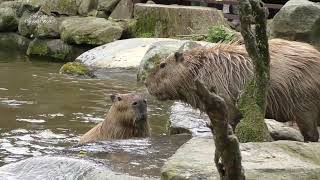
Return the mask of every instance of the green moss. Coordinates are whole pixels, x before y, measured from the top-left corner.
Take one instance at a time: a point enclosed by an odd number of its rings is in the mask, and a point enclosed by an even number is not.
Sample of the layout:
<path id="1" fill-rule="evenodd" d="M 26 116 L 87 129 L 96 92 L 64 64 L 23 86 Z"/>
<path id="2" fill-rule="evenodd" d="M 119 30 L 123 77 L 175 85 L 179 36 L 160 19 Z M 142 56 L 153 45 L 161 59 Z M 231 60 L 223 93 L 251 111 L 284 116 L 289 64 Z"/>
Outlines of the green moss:
<path id="1" fill-rule="evenodd" d="M 27 55 L 38 55 L 42 56 L 48 54 L 49 50 L 49 49 L 46 43 L 42 41 L 40 41 L 36 39 L 30 43 L 28 48 L 27 51 Z"/>
<path id="2" fill-rule="evenodd" d="M 141 34 L 141 37 L 144 38 L 150 38 L 154 36 L 152 33 L 147 33 L 149 32 Z"/>
<path id="3" fill-rule="evenodd" d="M 61 68 L 59 72 L 60 74 L 64 74 L 81 75 L 85 75 L 89 73 L 89 69 L 84 65 L 82 63 L 76 62 L 69 62 L 65 64 L 61 67 Z"/>
<path id="4" fill-rule="evenodd" d="M 254 81 L 252 81 L 247 86 L 245 91 L 239 100 L 238 107 L 243 116 L 243 118 L 237 126 L 235 132 L 240 142 L 244 143 L 247 142 L 258 142 L 271 141 L 271 138 L 265 123 L 264 120 L 264 114 L 256 103 L 256 99 L 254 96 L 255 92 L 255 88 Z"/>
<path id="5" fill-rule="evenodd" d="M 235 37 L 235 32 L 234 32 L 226 27 L 222 25 L 218 26 L 214 26 L 210 28 L 208 33 L 207 36 L 206 41 L 214 43 L 221 42 L 228 42 L 234 39 Z"/>
<path id="6" fill-rule="evenodd" d="M 148 37 L 152 37 L 155 36 L 155 30 L 156 26 L 157 18 L 149 15 L 141 15 L 137 17 L 135 26 L 133 28 L 133 33 L 134 37 L 142 37 L 146 35 L 148 35 Z"/>

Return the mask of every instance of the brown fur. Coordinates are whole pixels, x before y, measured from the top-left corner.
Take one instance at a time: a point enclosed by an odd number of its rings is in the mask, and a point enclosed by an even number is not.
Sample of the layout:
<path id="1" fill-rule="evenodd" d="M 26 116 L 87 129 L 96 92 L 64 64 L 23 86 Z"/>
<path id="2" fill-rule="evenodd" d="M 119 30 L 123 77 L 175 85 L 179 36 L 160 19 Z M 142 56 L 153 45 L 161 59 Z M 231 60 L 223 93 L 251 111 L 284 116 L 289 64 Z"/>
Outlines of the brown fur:
<path id="1" fill-rule="evenodd" d="M 110 139 L 125 139 L 135 137 L 146 137 L 150 135 L 149 129 L 149 124 L 147 118 L 147 105 L 145 100 L 141 96 L 132 93 L 132 94 L 111 95 L 113 103 L 106 116 L 105 120 L 97 125 L 82 136 L 79 143 L 81 144 L 89 142 L 105 140 Z"/>
<path id="2" fill-rule="evenodd" d="M 247 82 L 249 82 L 253 75 L 253 65 L 245 50 L 244 46 L 229 44 L 218 44 L 214 47 L 210 48 L 199 48 L 183 53 L 176 53 L 170 56 L 159 65 L 152 71 L 147 79 L 146 84 L 149 92 L 160 100 L 180 100 L 189 104 L 196 108 L 203 109 L 200 100 L 191 90 L 194 86 L 194 80 L 199 79 L 215 90 L 220 95 L 225 99 L 229 107 L 231 120 L 240 115 L 235 106 L 236 101 Z M 283 122 L 292 121 L 296 121 L 306 141 L 318 141 L 319 133 L 318 135 L 317 126 L 320 122 L 320 52 L 310 45 L 303 43 L 278 39 L 269 40 L 269 45 L 271 61 L 270 68 L 270 85 L 267 96 L 267 108 L 266 117 L 275 119 Z"/>

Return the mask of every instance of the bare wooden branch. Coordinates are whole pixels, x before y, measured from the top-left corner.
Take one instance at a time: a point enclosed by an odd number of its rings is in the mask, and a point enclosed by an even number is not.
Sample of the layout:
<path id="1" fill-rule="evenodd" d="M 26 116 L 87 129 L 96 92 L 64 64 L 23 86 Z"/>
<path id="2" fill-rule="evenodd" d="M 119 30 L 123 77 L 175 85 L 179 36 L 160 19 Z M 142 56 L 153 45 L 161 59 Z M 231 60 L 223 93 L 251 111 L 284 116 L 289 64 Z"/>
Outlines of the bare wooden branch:
<path id="1" fill-rule="evenodd" d="M 212 124 L 213 130 L 215 135 L 214 138 L 216 148 L 214 160 L 221 179 L 226 180 L 245 180 L 244 171 L 241 162 L 241 155 L 239 145 L 237 138 L 233 133 L 232 129 L 228 122 L 228 109 L 224 99 L 219 96 L 213 92 L 210 92 L 204 84 L 198 80 L 195 81 L 196 87 L 195 92 L 199 97 L 205 108 L 204 110 L 208 115 Z"/>

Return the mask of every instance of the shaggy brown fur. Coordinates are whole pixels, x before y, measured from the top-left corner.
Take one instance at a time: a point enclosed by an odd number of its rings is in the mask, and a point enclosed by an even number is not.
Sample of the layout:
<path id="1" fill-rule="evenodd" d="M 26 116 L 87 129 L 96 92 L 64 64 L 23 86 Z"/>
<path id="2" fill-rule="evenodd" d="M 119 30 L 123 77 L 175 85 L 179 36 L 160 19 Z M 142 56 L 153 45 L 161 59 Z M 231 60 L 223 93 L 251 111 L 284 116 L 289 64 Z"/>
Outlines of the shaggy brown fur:
<path id="1" fill-rule="evenodd" d="M 200 100 L 191 90 L 194 86 L 194 80 L 199 79 L 214 89 L 216 93 L 223 97 L 227 102 L 230 112 L 230 120 L 234 119 L 240 114 L 235 107 L 236 101 L 247 82 L 249 82 L 253 75 L 253 65 L 245 50 L 244 46 L 219 44 L 214 47 L 208 49 L 204 48 L 199 48 L 183 53 L 176 53 L 165 60 L 154 69 L 146 80 L 146 85 L 150 94 L 154 95 L 160 100 L 180 100 L 189 104 L 196 108 L 203 109 Z M 275 119 L 283 122 L 292 121 L 296 121 L 306 141 L 318 141 L 319 133 L 318 135 L 317 126 L 320 122 L 320 52 L 310 45 L 304 43 L 289 41 L 278 39 L 269 40 L 270 55 L 271 59 L 270 70 L 270 86 L 267 96 L 267 108 L 266 117 Z"/>
<path id="2" fill-rule="evenodd" d="M 110 139 L 123 139 L 135 137 L 146 137 L 150 135 L 149 129 L 149 124 L 147 118 L 147 104 L 145 100 L 140 96 L 132 93 L 132 94 L 111 95 L 111 99 L 113 103 L 104 121 L 100 123 L 93 128 L 82 136 L 80 140 L 80 144 L 94 141 L 98 141 Z"/>

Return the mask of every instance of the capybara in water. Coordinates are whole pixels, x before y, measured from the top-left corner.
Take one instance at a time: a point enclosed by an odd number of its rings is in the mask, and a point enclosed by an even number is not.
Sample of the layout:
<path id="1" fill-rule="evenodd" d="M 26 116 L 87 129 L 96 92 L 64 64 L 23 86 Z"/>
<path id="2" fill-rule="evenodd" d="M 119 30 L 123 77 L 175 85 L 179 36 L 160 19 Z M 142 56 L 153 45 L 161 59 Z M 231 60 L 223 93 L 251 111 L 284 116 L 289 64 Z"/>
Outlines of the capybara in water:
<path id="1" fill-rule="evenodd" d="M 139 95 L 134 93 L 126 94 L 111 95 L 111 100 L 113 103 L 106 116 L 105 120 L 97 125 L 82 136 L 79 143 L 81 144 L 89 142 L 105 140 L 110 139 L 123 139 L 135 137 L 146 137 L 150 135 L 149 124 L 147 118 L 147 104 L 146 100 Z"/>
<path id="2" fill-rule="evenodd" d="M 178 52 L 170 56 L 153 69 L 147 78 L 146 85 L 150 94 L 155 96 L 160 100 L 180 100 L 189 104 L 196 108 L 203 108 L 199 99 L 192 91 L 195 87 L 194 79 L 198 79 L 205 83 L 209 88 L 213 88 L 215 92 L 224 98 L 228 105 L 230 112 L 230 122 L 239 117 L 239 113 L 235 107 L 236 101 L 247 83 L 253 78 L 253 64 L 246 51 L 244 45 L 226 44 L 218 44 L 214 47 L 210 48 L 198 48 L 182 53 Z M 270 60 L 270 86 L 267 93 L 267 103 L 266 118 L 272 118 L 282 122 L 292 121 L 296 122 L 303 136 L 305 141 L 318 141 L 319 136 L 317 128 L 320 122 L 320 52 L 310 45 L 305 43 L 290 41 L 279 39 L 272 39 L 269 42 Z"/>

